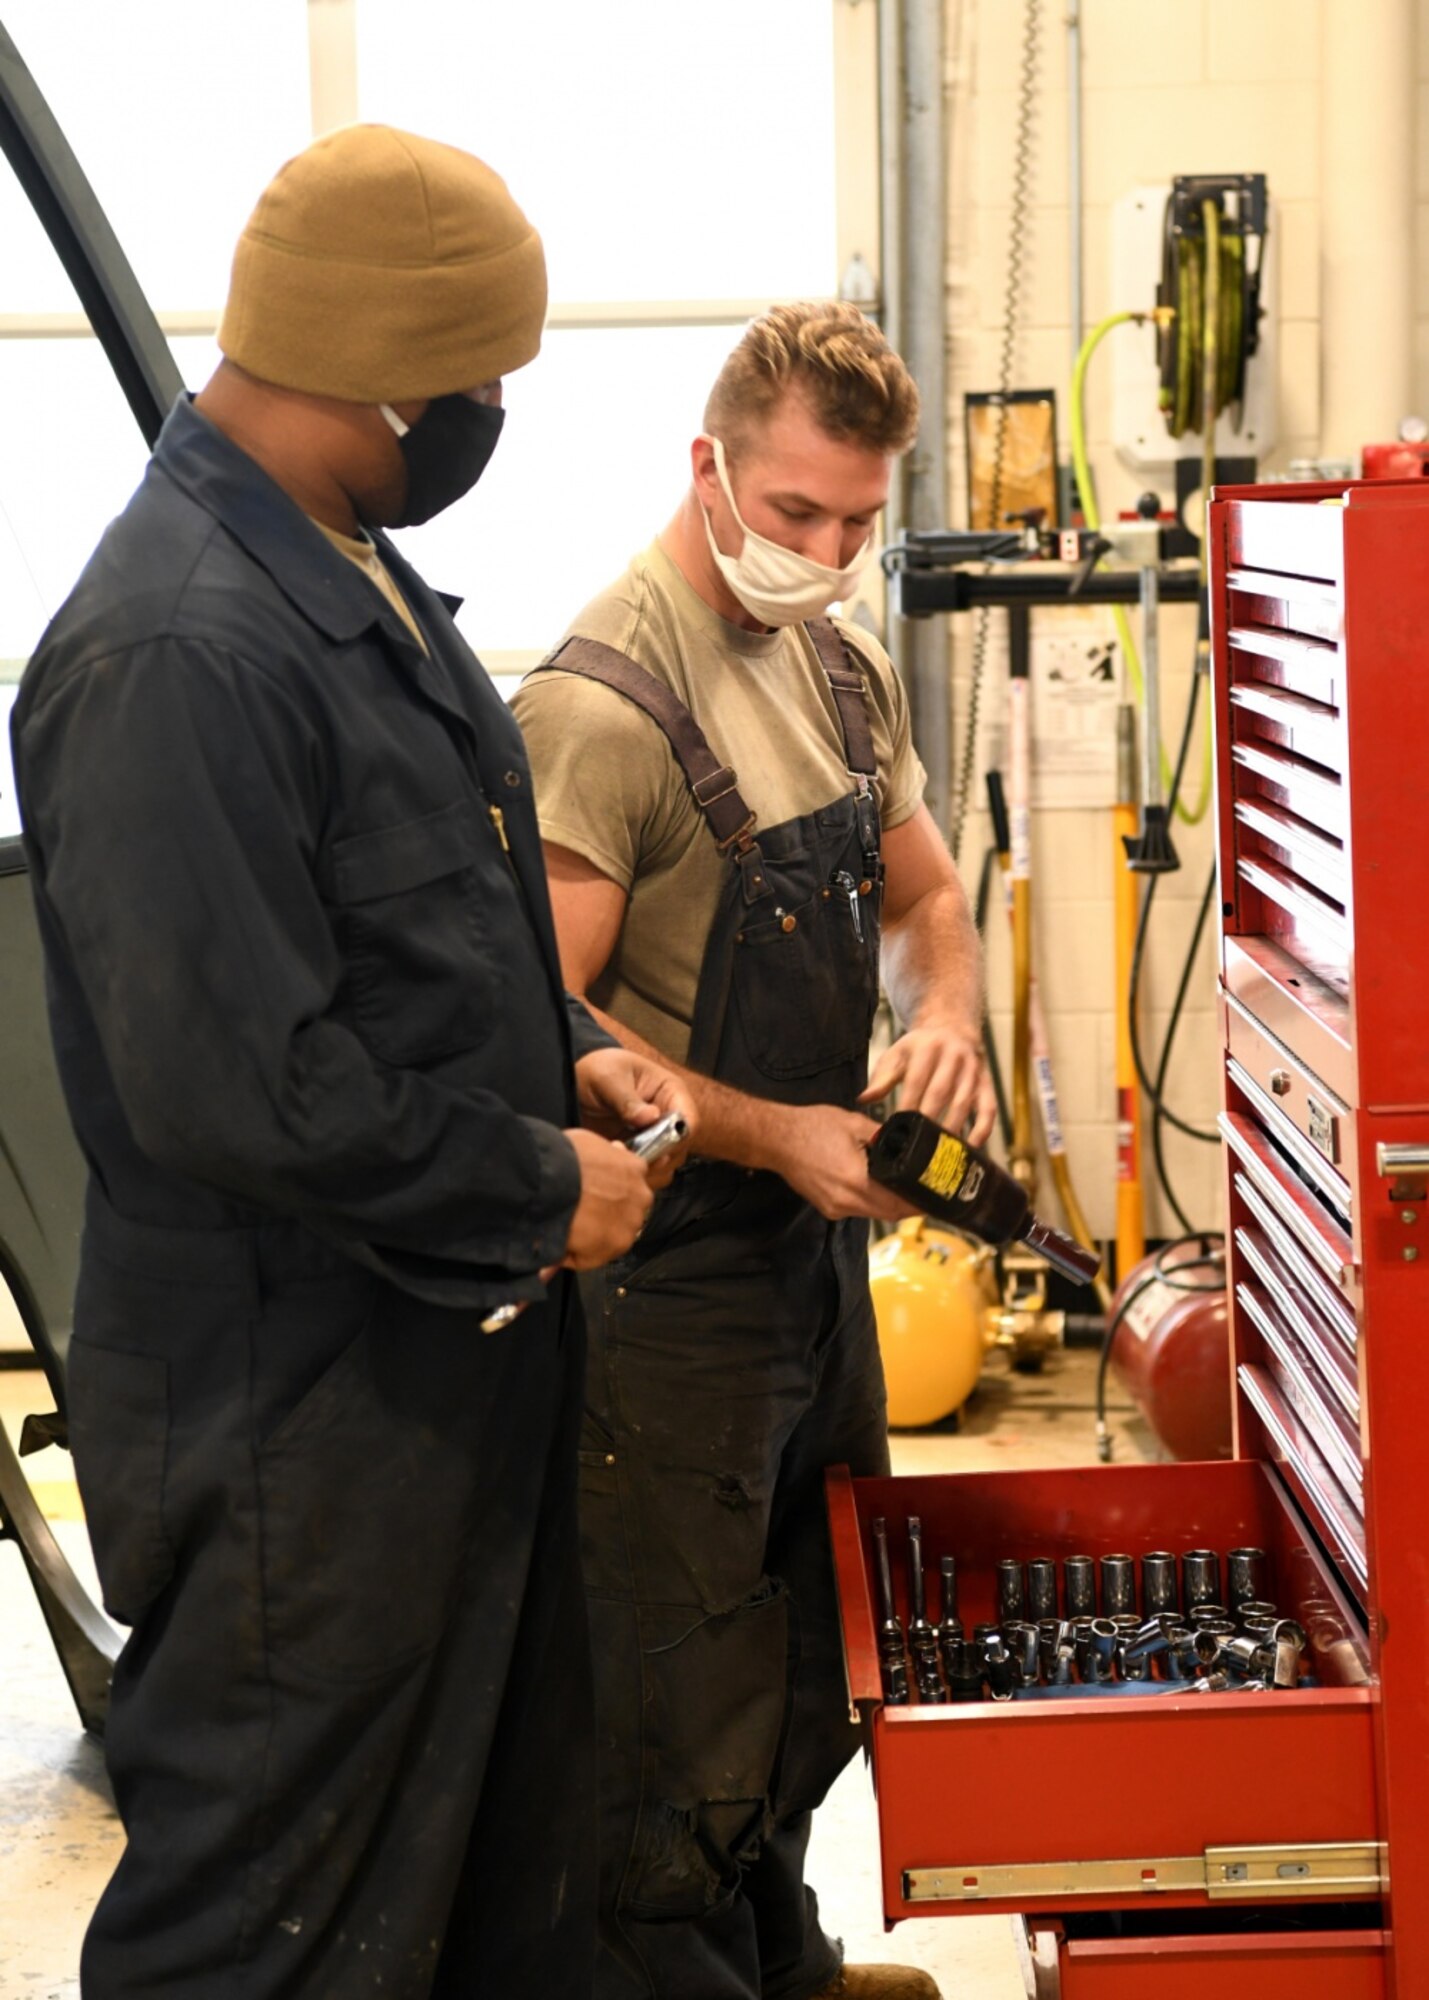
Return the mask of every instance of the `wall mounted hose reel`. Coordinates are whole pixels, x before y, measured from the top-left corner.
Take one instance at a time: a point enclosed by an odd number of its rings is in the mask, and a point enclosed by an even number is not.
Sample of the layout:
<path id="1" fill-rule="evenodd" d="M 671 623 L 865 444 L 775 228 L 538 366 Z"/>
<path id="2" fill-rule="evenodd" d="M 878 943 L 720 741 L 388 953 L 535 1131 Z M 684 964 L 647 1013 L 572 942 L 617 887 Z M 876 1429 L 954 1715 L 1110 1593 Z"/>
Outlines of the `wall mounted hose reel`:
<path id="1" fill-rule="evenodd" d="M 1217 474 L 1215 443 L 1217 420 L 1225 413 L 1237 434 L 1242 426 L 1248 364 L 1259 347 L 1262 281 L 1268 221 L 1267 179 L 1263 174 L 1175 176 L 1163 210 L 1161 271 L 1155 321 L 1159 380 L 1158 403 L 1171 437 L 1179 439 L 1194 432 L 1204 439 L 1197 498 L 1195 460 L 1177 459 L 1178 510 L 1184 515 L 1187 500 L 1202 514 Z M 1170 834 L 1170 815 L 1161 776 L 1157 635 L 1157 570 L 1143 569 L 1141 654 L 1144 676 L 1143 797 L 1139 833 L 1124 838 L 1128 868 L 1144 875 L 1171 872 L 1180 866 Z M 1197 666 L 1209 671 L 1209 639 L 1203 611 Z"/>
<path id="2" fill-rule="evenodd" d="M 1175 318 L 1158 327 L 1159 404 L 1172 438 L 1205 433 L 1208 386 L 1214 416 L 1226 411 L 1237 434 L 1242 426 L 1247 365 L 1259 346 L 1262 276 L 1267 229 L 1267 182 L 1264 174 L 1176 176 L 1165 206 L 1161 279 L 1157 291 L 1157 305 L 1174 309 Z M 1214 221 L 1207 221 L 1207 203 L 1214 209 Z M 1207 306 L 1213 303 L 1213 317 L 1208 323 Z"/>

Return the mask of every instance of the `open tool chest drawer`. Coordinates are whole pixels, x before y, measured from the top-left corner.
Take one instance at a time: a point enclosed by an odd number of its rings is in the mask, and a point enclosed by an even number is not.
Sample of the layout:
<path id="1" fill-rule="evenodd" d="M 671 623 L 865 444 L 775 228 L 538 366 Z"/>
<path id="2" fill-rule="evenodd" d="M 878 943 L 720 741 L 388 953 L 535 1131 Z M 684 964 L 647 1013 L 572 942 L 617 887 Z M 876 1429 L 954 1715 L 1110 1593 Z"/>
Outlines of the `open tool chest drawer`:
<path id="1" fill-rule="evenodd" d="M 1244 1461 L 853 1481 L 842 1468 L 828 1474 L 828 1504 L 851 1696 L 868 1714 L 881 1834 L 885 1918 L 966 1912 L 1107 1912 L 1134 1906 L 1226 1915 L 1271 1900 L 1301 1914 L 1307 1895 L 1336 1905 L 1379 1896 L 1371 1701 L 1360 1622 L 1333 1568 L 1313 1544 L 1277 1473 L 1261 1463 Z M 920 1519 L 926 1571 L 953 1555 L 963 1629 L 997 1620 L 997 1562 L 1159 1550 L 1261 1548 L 1276 1605 L 1313 1635 L 1307 1659 L 1317 1684 L 1283 1692 L 1198 1694 L 1188 1684 L 1028 1690 L 1012 1700 L 885 1705 L 880 1671 L 874 1521 L 887 1522 L 897 1611 L 906 1631 L 910 1615 L 906 1520 Z"/>

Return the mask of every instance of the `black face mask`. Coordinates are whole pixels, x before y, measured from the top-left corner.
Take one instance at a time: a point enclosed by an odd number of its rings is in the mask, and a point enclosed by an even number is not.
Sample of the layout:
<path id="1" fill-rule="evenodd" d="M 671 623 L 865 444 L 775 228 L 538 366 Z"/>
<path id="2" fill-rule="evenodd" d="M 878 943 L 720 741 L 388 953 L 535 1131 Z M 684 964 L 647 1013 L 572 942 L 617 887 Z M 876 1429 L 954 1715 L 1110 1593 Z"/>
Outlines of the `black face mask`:
<path id="1" fill-rule="evenodd" d="M 504 422 L 505 410 L 458 393 L 432 399 L 419 421 L 397 440 L 407 472 L 406 499 L 400 512 L 388 525 L 398 528 L 422 524 L 466 494 L 476 484 L 494 452 Z"/>

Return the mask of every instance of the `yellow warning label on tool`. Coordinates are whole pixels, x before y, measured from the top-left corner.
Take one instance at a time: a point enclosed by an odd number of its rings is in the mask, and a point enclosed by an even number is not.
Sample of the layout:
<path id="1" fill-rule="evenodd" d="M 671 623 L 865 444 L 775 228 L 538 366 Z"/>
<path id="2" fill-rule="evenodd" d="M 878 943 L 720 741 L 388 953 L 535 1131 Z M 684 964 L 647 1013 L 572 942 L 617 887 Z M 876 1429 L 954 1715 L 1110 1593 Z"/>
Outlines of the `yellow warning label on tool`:
<path id="1" fill-rule="evenodd" d="M 957 1191 L 966 1173 L 968 1161 L 967 1149 L 959 1140 L 945 1133 L 940 1139 L 928 1163 L 919 1176 L 919 1184 L 942 1198 L 951 1198 Z"/>

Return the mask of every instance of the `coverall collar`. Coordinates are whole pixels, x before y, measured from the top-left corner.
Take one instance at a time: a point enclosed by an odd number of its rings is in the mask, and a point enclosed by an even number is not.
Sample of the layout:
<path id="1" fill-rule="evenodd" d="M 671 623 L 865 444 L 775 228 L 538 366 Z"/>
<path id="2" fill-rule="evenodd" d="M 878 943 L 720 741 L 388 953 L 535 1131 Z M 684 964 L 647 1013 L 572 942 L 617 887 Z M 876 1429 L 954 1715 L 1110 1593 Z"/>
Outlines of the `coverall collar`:
<path id="1" fill-rule="evenodd" d="M 180 395 L 165 421 L 154 449 L 154 463 L 201 507 L 218 519 L 307 619 L 335 642 L 348 643 L 373 624 L 389 631 L 378 596 L 356 568 L 329 543 L 302 510 L 254 460 L 196 409 L 190 392 Z M 379 543 L 385 561 L 393 553 L 385 541 Z M 402 631 L 401 642 L 417 650 L 409 635 Z"/>

